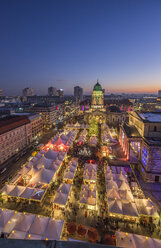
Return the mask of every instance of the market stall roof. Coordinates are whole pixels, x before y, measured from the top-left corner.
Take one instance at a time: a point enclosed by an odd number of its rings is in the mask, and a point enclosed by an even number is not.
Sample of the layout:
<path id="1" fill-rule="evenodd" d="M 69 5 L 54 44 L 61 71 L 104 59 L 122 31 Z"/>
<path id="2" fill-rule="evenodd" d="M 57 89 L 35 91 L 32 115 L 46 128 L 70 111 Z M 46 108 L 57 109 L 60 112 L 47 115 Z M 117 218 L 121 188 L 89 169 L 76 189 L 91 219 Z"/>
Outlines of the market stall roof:
<path id="1" fill-rule="evenodd" d="M 124 179 L 120 184 L 119 182 L 117 183 L 120 190 L 129 190 L 130 192 L 130 188 L 128 184 Z"/>
<path id="2" fill-rule="evenodd" d="M 141 247 L 144 248 L 157 248 L 161 247 L 161 240 L 150 238 L 152 237 L 147 237 L 140 235 L 129 233 L 127 233 L 116 231 L 115 236 L 116 234 L 116 242 L 117 246 L 121 247 L 130 248 L 128 247 L 135 248 Z"/>
<path id="3" fill-rule="evenodd" d="M 35 174 L 38 170 L 36 167 L 35 169 L 32 165 L 32 168 L 28 171 L 27 175 L 29 175 L 34 176 Z"/>
<path id="4" fill-rule="evenodd" d="M 53 177 L 56 171 L 52 170 L 44 169 L 46 168 L 42 168 L 38 171 L 37 171 L 31 181 L 31 183 L 35 183 L 39 182 L 40 183 L 44 183 L 49 184 Z"/>
<path id="5" fill-rule="evenodd" d="M 84 167 L 84 170 L 88 169 L 86 170 L 91 171 L 93 170 L 97 171 L 97 164 L 87 163 L 86 163 Z"/>
<path id="6" fill-rule="evenodd" d="M 13 190 L 8 194 L 10 196 L 14 196 L 19 197 L 23 192 L 26 188 L 27 187 L 19 186 L 15 186 Z"/>
<path id="7" fill-rule="evenodd" d="M 49 240 L 60 240 L 60 237 L 62 232 L 64 221 L 62 220 L 50 220 L 48 223 L 48 224 L 43 236 L 43 239 L 47 239 L 46 238 Z"/>
<path id="8" fill-rule="evenodd" d="M 87 204 L 87 201 L 88 197 L 84 197 L 86 196 L 80 198 L 80 203 Z"/>
<path id="9" fill-rule="evenodd" d="M 4 233 L 8 233 L 9 234 L 13 229 L 18 221 L 22 214 L 23 213 L 17 213 L 13 214 L 9 220 L 5 225 L 2 231 Z"/>
<path id="10" fill-rule="evenodd" d="M 72 171 L 67 171 L 66 173 L 65 171 L 64 178 L 65 179 L 73 179 L 74 176 L 74 172 Z"/>
<path id="11" fill-rule="evenodd" d="M 43 236 L 42 235 L 34 234 L 28 234 L 26 238 L 28 240 L 42 240 L 43 238 Z"/>
<path id="12" fill-rule="evenodd" d="M 41 158 L 37 163 L 37 168 L 39 168 L 43 166 L 52 166 L 50 165 L 54 162 L 52 160 L 47 158 L 44 156 L 42 157 Z"/>
<path id="13" fill-rule="evenodd" d="M 131 202 L 126 203 L 128 202 L 122 202 L 122 210 L 124 215 L 133 216 L 138 217 L 138 213 L 135 203 Z"/>
<path id="14" fill-rule="evenodd" d="M 2 231 L 2 230 L 6 224 L 14 214 L 14 211 L 10 210 L 5 210 L 1 212 L 0 219 L 0 231 Z"/>
<path id="15" fill-rule="evenodd" d="M 116 179 L 114 178 L 116 178 L 116 174 L 112 173 L 110 173 L 106 172 L 105 176 L 106 180 Z"/>
<path id="16" fill-rule="evenodd" d="M 147 199 L 136 199 L 135 197 L 135 201 L 139 215 L 148 215 L 156 217 L 160 217 L 159 216 L 155 207 L 155 206 L 148 207 L 147 205 L 148 201 Z"/>
<path id="17" fill-rule="evenodd" d="M 71 184 L 62 183 L 61 185 L 60 183 L 60 185 L 57 192 L 61 192 L 65 194 L 68 194 L 70 190 L 71 186 Z"/>
<path id="18" fill-rule="evenodd" d="M 110 180 L 108 181 L 107 182 L 107 188 L 108 190 L 114 188 L 118 190 L 118 186 L 116 182 L 114 180 Z"/>
<path id="19" fill-rule="evenodd" d="M 120 196 L 121 199 L 124 200 L 130 200 L 134 202 L 134 199 L 132 194 L 131 191 L 127 190 L 118 190 L 118 192 Z"/>
<path id="20" fill-rule="evenodd" d="M 49 218 L 41 216 L 36 216 L 33 222 L 30 227 L 29 231 L 27 232 L 30 234 L 43 235 L 44 231 L 45 232 L 47 225 L 49 221 Z"/>
<path id="21" fill-rule="evenodd" d="M 15 185 L 13 185 L 5 184 L 5 185 L 2 189 L 1 191 L 3 195 L 4 194 L 8 195 L 15 187 Z"/>
<path id="22" fill-rule="evenodd" d="M 26 188 L 22 193 L 20 196 L 22 198 L 24 198 L 29 199 L 35 190 L 35 189 L 27 187 Z"/>
<path id="23" fill-rule="evenodd" d="M 26 172 L 29 172 L 30 168 L 25 166 L 17 173 L 21 175 L 28 173 Z"/>
<path id="24" fill-rule="evenodd" d="M 65 145 L 67 141 L 67 139 L 64 139 L 60 136 L 54 144 L 54 146 Z"/>
<path id="25" fill-rule="evenodd" d="M 113 188 L 107 191 L 107 195 L 109 199 L 116 199 L 114 198 L 120 199 L 120 197 L 118 191 L 115 190 L 117 189 Z"/>
<path id="26" fill-rule="evenodd" d="M 108 200 L 109 212 L 113 213 L 122 214 L 122 202 L 121 201 L 116 199 L 112 200 L 108 199 L 110 200 Z"/>
<path id="27" fill-rule="evenodd" d="M 46 191 L 37 189 L 36 191 L 36 188 L 33 194 L 32 193 L 31 199 L 37 200 L 41 201 L 42 198 L 45 192 Z"/>
<path id="28" fill-rule="evenodd" d="M 9 238 L 12 239 L 41 239 L 45 239 L 47 238 L 53 240 L 59 240 L 61 235 L 62 230 L 64 221 L 54 220 L 50 218 L 42 216 L 35 215 L 27 213 L 22 213 L 11 210 L 4 209 L 0 209 L 0 232 L 6 233 L 10 233 Z"/>
<path id="29" fill-rule="evenodd" d="M 55 161 L 59 153 L 58 151 L 54 151 L 51 149 L 49 149 L 45 154 L 44 156 L 46 156 L 44 157 L 53 161 Z"/>
<path id="30" fill-rule="evenodd" d="M 19 231 L 27 232 L 31 226 L 31 225 L 33 222 L 36 216 L 32 214 L 22 214 L 19 219 L 14 228 L 14 230 Z"/>
<path id="31" fill-rule="evenodd" d="M 127 178 L 121 173 L 120 174 L 116 174 L 116 180 L 124 181 L 125 180 L 126 182 Z"/>
<path id="32" fill-rule="evenodd" d="M 96 198 L 94 197 L 88 197 L 87 200 L 87 204 L 90 205 L 96 205 Z"/>
<path id="33" fill-rule="evenodd" d="M 65 206 L 68 198 L 68 194 L 65 194 L 61 192 L 57 192 L 56 194 L 53 202 L 54 204 L 63 205 Z"/>
<path id="34" fill-rule="evenodd" d="M 27 235 L 27 232 L 20 231 L 14 230 L 14 232 L 11 232 L 8 238 L 11 239 L 25 239 Z"/>

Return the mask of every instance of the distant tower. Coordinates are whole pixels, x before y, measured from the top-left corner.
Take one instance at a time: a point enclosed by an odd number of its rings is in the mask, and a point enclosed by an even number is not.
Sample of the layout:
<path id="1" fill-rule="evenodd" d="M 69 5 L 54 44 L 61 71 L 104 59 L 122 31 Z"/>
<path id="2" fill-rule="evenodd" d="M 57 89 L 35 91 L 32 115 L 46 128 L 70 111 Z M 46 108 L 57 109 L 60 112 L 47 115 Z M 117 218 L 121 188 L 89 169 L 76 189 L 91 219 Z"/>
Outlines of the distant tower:
<path id="1" fill-rule="evenodd" d="M 59 89 L 58 91 L 57 89 L 57 96 L 62 97 L 64 97 L 64 90 L 63 89 Z"/>
<path id="2" fill-rule="evenodd" d="M 48 95 L 51 96 L 57 96 L 57 89 L 54 87 L 49 87 L 48 90 Z"/>
<path id="3" fill-rule="evenodd" d="M 104 109 L 104 94 L 101 86 L 98 81 L 97 79 L 97 82 L 94 87 L 93 90 L 92 97 L 91 108 L 94 109 Z"/>
<path id="4" fill-rule="evenodd" d="M 33 96 L 34 94 L 34 89 L 32 88 L 24 88 L 23 91 L 23 96 L 27 96 L 25 97 L 29 96 Z"/>
<path id="5" fill-rule="evenodd" d="M 0 97 L 3 96 L 3 92 L 1 88 L 0 91 Z"/>
<path id="6" fill-rule="evenodd" d="M 161 97 L 161 90 L 158 90 L 158 97 Z"/>
<path id="7" fill-rule="evenodd" d="M 76 102 L 77 104 L 81 102 L 83 99 L 83 88 L 79 87 L 80 86 L 75 86 L 74 89 L 74 96 L 76 100 Z"/>

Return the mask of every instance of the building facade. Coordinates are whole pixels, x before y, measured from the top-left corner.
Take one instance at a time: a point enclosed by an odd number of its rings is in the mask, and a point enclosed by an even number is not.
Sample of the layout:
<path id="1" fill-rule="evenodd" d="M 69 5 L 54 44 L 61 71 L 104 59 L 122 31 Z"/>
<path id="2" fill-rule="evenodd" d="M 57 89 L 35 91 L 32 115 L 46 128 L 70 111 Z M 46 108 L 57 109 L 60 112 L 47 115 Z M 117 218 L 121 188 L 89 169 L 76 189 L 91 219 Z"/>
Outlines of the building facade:
<path id="1" fill-rule="evenodd" d="M 40 114 L 32 114 L 28 116 L 28 120 L 29 119 L 31 124 L 31 128 L 32 140 L 34 140 L 41 136 L 43 133 L 43 122 Z"/>
<path id="2" fill-rule="evenodd" d="M 10 116 L 0 120 L 0 164 L 4 162 L 18 152 L 24 148 L 29 145 L 32 139 L 31 123 L 27 116 Z"/>
<path id="3" fill-rule="evenodd" d="M 122 147 L 128 160 L 132 162 L 138 162 L 138 168 L 144 180 L 152 182 L 156 181 L 161 182 L 161 112 L 146 112 L 142 113 L 132 112 L 129 115 L 129 124 L 125 123 L 121 126 L 120 131 L 119 140 Z"/>
<path id="4" fill-rule="evenodd" d="M 39 113 L 42 119 L 43 130 L 44 129 L 49 129 L 55 124 L 56 118 L 56 109 L 55 105 L 45 104 L 39 104 L 35 105 L 32 109 L 32 112 L 37 113 Z"/>
<path id="5" fill-rule="evenodd" d="M 120 110 L 120 108 L 116 106 L 111 106 L 106 109 L 107 117 L 107 124 L 110 126 L 115 126 L 117 127 L 122 124 L 122 121 L 123 123 L 126 119 L 126 114 L 127 116 L 126 112 Z"/>

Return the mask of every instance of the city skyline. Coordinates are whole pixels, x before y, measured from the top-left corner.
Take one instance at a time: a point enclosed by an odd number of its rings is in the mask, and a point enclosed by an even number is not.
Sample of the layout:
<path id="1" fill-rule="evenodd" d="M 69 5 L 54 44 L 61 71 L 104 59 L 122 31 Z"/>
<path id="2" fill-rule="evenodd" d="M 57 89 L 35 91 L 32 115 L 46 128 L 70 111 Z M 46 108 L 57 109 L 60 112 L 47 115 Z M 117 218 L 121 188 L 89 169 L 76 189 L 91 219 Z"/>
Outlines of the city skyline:
<path id="1" fill-rule="evenodd" d="M 22 95 L 22 88 L 29 87 L 34 88 L 35 94 L 47 94 L 47 88 L 51 86 L 64 89 L 65 94 L 73 94 L 73 88 L 78 85 L 83 88 L 85 94 L 92 93 L 93 87 L 98 78 L 106 93 L 156 93 L 160 88 L 161 78 L 161 74 L 160 70 L 161 66 L 161 34 L 160 32 L 161 20 L 160 12 L 161 2 L 157 1 L 114 1 L 95 1 L 45 1 L 16 1 L 12 2 L 7 0 L 1 4 L 0 17 L 1 37 L 0 54 L 1 52 L 0 69 L 0 87 L 6 95 Z"/>

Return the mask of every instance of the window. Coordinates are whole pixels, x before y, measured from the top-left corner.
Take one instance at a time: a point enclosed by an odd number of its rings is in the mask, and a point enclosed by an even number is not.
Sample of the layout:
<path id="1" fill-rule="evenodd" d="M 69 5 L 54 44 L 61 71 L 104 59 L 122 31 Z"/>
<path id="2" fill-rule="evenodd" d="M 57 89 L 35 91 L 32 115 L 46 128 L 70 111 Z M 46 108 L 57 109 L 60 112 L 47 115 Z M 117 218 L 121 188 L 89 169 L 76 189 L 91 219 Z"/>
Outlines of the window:
<path id="1" fill-rule="evenodd" d="M 138 154 L 140 150 L 140 142 L 138 142 Z"/>
<path id="2" fill-rule="evenodd" d="M 142 162 L 146 168 L 147 163 L 147 159 L 148 153 L 147 149 L 144 147 L 143 146 L 142 157 Z"/>
<path id="3" fill-rule="evenodd" d="M 157 126 L 154 126 L 154 132 L 157 132 Z"/>
<path id="4" fill-rule="evenodd" d="M 155 182 L 159 182 L 159 176 L 155 176 Z"/>

